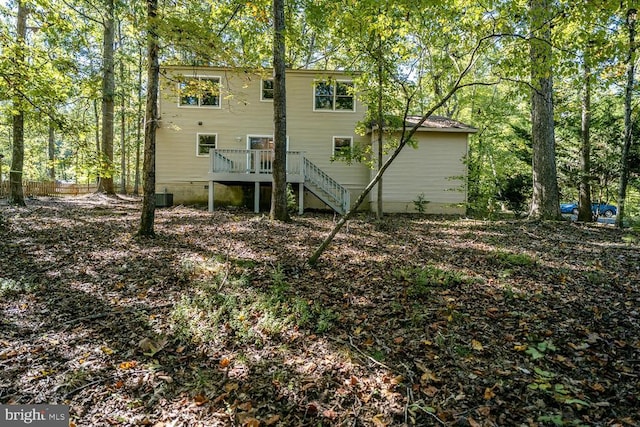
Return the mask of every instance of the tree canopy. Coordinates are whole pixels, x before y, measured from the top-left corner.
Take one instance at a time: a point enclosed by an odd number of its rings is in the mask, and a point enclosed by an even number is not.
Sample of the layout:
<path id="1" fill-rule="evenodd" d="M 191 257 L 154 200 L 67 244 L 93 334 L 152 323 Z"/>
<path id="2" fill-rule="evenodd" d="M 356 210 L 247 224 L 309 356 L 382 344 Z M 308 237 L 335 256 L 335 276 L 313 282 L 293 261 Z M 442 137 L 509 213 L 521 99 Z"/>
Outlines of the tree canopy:
<path id="1" fill-rule="evenodd" d="M 459 0 L 409 1 L 298 0 L 285 2 L 285 63 L 288 68 L 339 69 L 356 72 L 357 91 L 370 113 L 360 130 L 376 122 L 393 120 L 406 114 L 421 116 L 436 106 L 433 112 L 474 125 L 480 130 L 471 140 L 468 156 L 469 213 L 486 217 L 507 209 L 523 212 L 537 198 L 535 164 L 535 146 L 529 97 L 539 89 L 530 80 L 532 73 L 548 74 L 543 65 L 553 70 L 551 118 L 555 155 L 558 195 L 552 202 L 577 200 L 581 180 L 589 183 L 592 200 L 616 202 L 624 164 L 628 166 L 630 201 L 638 197 L 638 146 L 631 143 L 622 163 L 625 115 L 624 104 L 627 79 L 630 47 L 626 21 L 633 2 L 583 1 L 559 1 L 542 7 L 547 14 L 537 21 L 529 19 L 529 3 L 522 0 L 482 3 Z M 112 60 L 104 57 L 104 28 L 109 16 L 107 3 L 53 0 L 31 0 L 23 2 L 29 10 L 25 43 L 17 42 L 17 2 L 11 0 L 0 6 L 0 84 L 1 134 L 12 135 L 14 113 L 20 109 L 25 115 L 23 180 L 48 180 L 52 166 L 57 180 L 91 183 L 99 176 L 119 179 L 124 192 L 139 184 L 141 164 L 139 157 L 146 88 L 145 24 L 146 10 L 140 3 L 121 0 L 113 2 L 114 38 L 113 44 L 114 112 L 104 111 L 104 66 Z M 258 70 L 272 67 L 273 35 L 271 1 L 190 0 L 158 2 L 159 64 L 216 65 Z M 590 69 L 590 171 L 581 166 L 581 117 L 586 60 Z M 637 84 L 632 84 L 627 95 L 631 96 L 627 128 L 637 133 Z M 547 48 L 549 54 L 536 66 L 528 52 L 531 43 Z M 381 166 L 369 147 L 364 147 L 350 160 L 364 160 Z M 0 146 L 6 165 L 12 161 L 13 136 Z M 46 150 L 50 124 L 55 128 L 52 156 Z M 113 133 L 105 129 L 105 117 L 114 116 Z M 548 27 L 548 35 L 541 37 L 536 26 Z M 637 204 L 627 202 L 626 206 L 634 216 Z M 110 160 L 104 161 L 105 143 Z"/>

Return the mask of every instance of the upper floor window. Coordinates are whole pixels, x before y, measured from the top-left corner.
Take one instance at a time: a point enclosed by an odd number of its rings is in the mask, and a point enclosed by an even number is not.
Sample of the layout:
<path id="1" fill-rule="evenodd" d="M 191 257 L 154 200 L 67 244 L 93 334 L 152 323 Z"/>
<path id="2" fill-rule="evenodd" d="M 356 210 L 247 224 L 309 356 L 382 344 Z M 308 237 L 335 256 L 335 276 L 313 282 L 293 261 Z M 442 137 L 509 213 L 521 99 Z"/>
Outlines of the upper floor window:
<path id="1" fill-rule="evenodd" d="M 273 79 L 263 79 L 261 85 L 261 100 L 266 101 L 272 101 L 274 97 L 274 83 Z"/>
<path id="2" fill-rule="evenodd" d="M 208 156 L 210 150 L 216 148 L 217 134 L 197 134 L 197 156 Z"/>
<path id="3" fill-rule="evenodd" d="M 207 107 L 220 107 L 220 77 L 189 77 L 180 82 L 180 106 Z"/>
<path id="4" fill-rule="evenodd" d="M 319 81 L 315 83 L 314 94 L 314 110 L 329 111 L 355 111 L 354 87 L 353 82 L 347 81 Z"/>

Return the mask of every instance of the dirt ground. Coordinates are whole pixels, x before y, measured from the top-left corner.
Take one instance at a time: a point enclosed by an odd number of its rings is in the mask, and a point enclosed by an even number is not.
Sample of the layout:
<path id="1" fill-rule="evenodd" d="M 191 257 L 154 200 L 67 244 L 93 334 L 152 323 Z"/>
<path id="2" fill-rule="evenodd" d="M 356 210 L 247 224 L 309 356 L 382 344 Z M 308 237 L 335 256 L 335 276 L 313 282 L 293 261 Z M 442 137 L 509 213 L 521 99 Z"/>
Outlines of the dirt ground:
<path id="1" fill-rule="evenodd" d="M 381 223 L 366 215 L 351 220 L 313 269 L 305 262 L 337 220 L 332 214 L 310 213 L 284 224 L 241 210 L 206 211 L 200 208 L 179 206 L 156 210 L 156 238 L 135 238 L 140 216 L 139 200 L 91 195 L 86 197 L 29 200 L 26 209 L 0 204 L 0 404 L 68 404 L 74 426 L 471 426 L 639 426 L 640 417 L 640 234 L 599 224 L 584 225 L 567 222 L 484 221 L 416 216 L 389 216 Z"/>

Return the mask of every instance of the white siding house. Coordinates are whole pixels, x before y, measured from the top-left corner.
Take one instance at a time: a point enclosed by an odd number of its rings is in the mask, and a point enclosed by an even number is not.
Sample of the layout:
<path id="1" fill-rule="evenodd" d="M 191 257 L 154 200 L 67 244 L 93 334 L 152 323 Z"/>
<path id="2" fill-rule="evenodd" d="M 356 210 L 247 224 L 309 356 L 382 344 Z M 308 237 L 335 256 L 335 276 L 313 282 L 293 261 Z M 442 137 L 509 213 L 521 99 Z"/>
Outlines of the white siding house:
<path id="1" fill-rule="evenodd" d="M 162 69 L 160 101 L 160 125 L 157 134 L 156 171 L 156 193 L 172 193 L 174 204 L 208 203 L 210 208 L 226 205 L 248 205 L 257 210 L 268 205 L 271 182 L 271 155 L 273 128 L 272 82 L 270 73 L 211 67 L 166 67 Z M 373 172 L 363 164 L 334 161 L 335 152 L 350 146 L 371 144 L 373 133 L 357 135 L 355 126 L 364 119 L 366 108 L 359 100 L 350 75 L 341 71 L 287 70 L 287 102 L 288 180 L 297 194 L 300 208 L 330 208 L 343 212 L 369 182 Z M 466 195 L 465 191 L 450 191 L 451 187 L 463 188 L 463 181 L 455 182 L 452 178 L 467 175 L 463 159 L 466 152 L 468 134 L 474 132 L 473 128 L 451 121 L 434 121 L 439 127 L 424 126 L 416 135 L 418 149 L 407 147 L 385 175 L 384 188 L 385 212 L 404 212 L 413 210 L 412 200 L 424 192 L 428 212 L 463 212 Z M 369 209 L 368 203 L 359 209 Z"/>

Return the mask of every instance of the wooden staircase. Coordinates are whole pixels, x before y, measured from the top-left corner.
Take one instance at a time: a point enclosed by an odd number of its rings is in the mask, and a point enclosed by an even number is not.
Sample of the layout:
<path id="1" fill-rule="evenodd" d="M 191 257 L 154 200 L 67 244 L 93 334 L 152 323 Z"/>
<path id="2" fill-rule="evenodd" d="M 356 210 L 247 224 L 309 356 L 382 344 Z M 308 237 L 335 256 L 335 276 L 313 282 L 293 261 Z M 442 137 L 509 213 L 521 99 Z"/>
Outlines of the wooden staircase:
<path id="1" fill-rule="evenodd" d="M 272 162 L 273 156 L 273 150 L 245 150 L 215 149 L 210 151 L 210 163 L 209 178 L 210 182 L 272 182 L 273 176 Z M 287 182 L 301 184 L 329 207 L 343 216 L 350 207 L 350 191 L 343 186 L 324 171 L 304 156 L 304 152 L 290 151 L 287 154 Z"/>
<path id="2" fill-rule="evenodd" d="M 344 215 L 348 210 L 350 206 L 350 191 L 333 179 L 329 175 L 306 158 L 304 158 L 304 186 L 317 197 L 339 214 Z"/>

